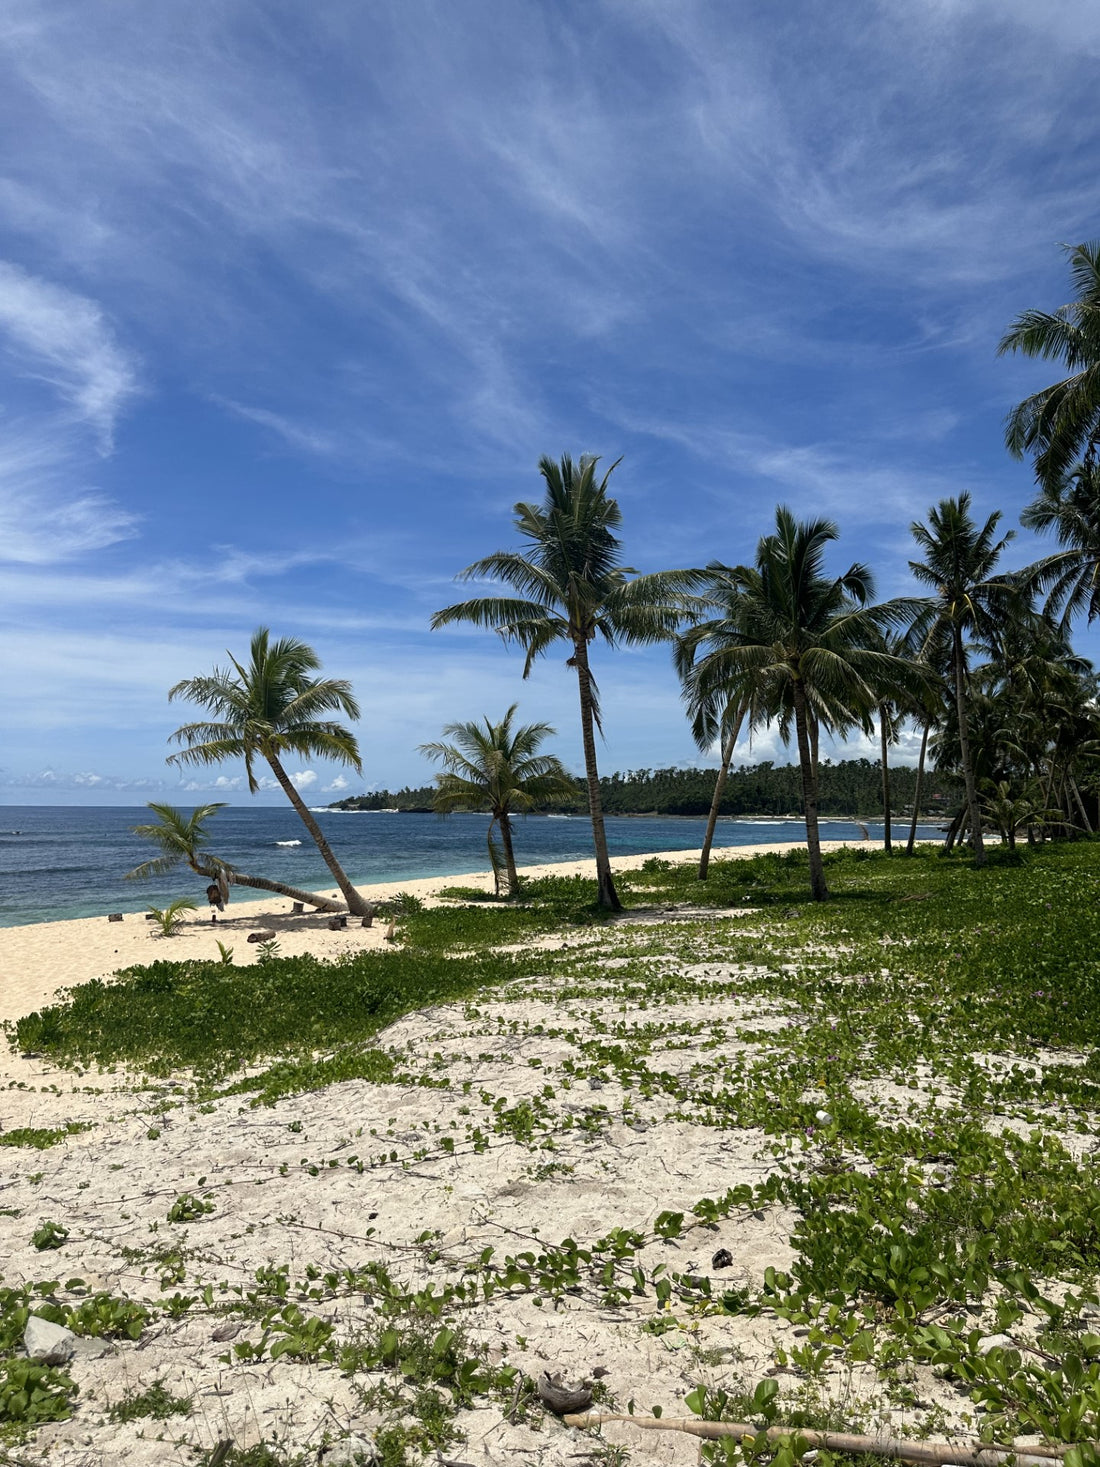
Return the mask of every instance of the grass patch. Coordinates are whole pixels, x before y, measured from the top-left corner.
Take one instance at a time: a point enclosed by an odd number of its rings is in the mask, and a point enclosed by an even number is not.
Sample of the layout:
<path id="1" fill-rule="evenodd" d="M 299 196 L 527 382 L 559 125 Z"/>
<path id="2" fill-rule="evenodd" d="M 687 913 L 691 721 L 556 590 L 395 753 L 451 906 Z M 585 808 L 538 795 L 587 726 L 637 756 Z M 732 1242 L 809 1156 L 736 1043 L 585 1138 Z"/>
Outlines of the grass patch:
<path id="1" fill-rule="evenodd" d="M 455 1000 L 521 974 L 513 958 L 488 954 L 456 958 L 423 948 L 385 953 L 369 952 L 326 961 L 307 955 L 274 959 L 264 964 L 239 968 L 212 962 L 160 962 L 126 970 L 112 984 L 97 980 L 71 989 L 67 1001 L 24 1017 L 14 1026 L 14 1042 L 22 1049 L 44 1053 L 57 1062 L 72 1065 L 133 1063 L 158 1076 L 187 1067 L 206 1080 L 218 1079 L 262 1058 L 281 1055 L 309 1061 L 317 1052 L 367 1040 L 403 1014 L 425 1006 Z"/>
<path id="2" fill-rule="evenodd" d="M 162 1380 L 158 1380 L 146 1390 L 125 1397 L 109 1408 L 108 1415 L 113 1422 L 124 1423 L 142 1419 L 166 1420 L 175 1415 L 189 1415 L 191 1411 L 191 1399 L 174 1396 L 165 1387 Z"/>

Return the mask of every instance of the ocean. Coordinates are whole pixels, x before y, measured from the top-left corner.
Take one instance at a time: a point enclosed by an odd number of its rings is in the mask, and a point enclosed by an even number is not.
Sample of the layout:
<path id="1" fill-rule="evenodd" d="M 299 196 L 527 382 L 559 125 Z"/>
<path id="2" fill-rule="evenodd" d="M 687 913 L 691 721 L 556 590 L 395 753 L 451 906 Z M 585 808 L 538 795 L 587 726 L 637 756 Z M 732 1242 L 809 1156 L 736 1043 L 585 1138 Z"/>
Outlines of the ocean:
<path id="1" fill-rule="evenodd" d="M 126 872 L 157 854 L 152 846 L 132 833 L 131 826 L 153 820 L 144 807 L 0 806 L 0 926 L 100 915 L 112 911 L 135 912 L 185 895 L 202 904 L 204 883 L 184 866 L 163 877 L 139 883 L 125 880 Z M 323 810 L 314 811 L 345 870 L 355 883 L 391 883 L 396 892 L 406 880 L 487 870 L 486 816 L 474 814 L 434 815 Z M 210 821 L 211 849 L 244 872 L 312 890 L 335 891 L 331 875 L 292 808 L 229 805 Z M 519 866 L 591 857 L 591 829 L 585 816 L 530 816 L 516 821 L 515 847 Z M 607 817 L 607 834 L 611 857 L 700 847 L 706 825 L 703 818 Z M 801 820 L 721 820 L 717 828 L 715 848 L 800 840 L 804 829 Z M 859 838 L 859 828 L 849 821 L 822 821 L 823 839 Z M 871 837 L 881 842 L 882 826 L 870 825 Z M 263 894 L 241 891 L 241 900 L 257 899 Z M 919 833 L 934 837 L 938 831 L 929 825 Z"/>

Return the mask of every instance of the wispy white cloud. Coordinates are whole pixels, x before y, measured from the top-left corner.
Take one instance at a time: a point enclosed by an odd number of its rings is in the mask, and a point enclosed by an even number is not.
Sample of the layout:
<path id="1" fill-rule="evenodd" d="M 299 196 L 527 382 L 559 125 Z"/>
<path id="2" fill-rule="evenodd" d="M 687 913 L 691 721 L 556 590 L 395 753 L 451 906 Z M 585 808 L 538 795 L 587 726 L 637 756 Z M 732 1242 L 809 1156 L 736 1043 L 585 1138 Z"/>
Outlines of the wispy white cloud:
<path id="1" fill-rule="evenodd" d="M 107 495 L 83 483 L 81 446 L 72 429 L 56 423 L 8 422 L 0 436 L 0 562 L 43 566 L 71 560 L 137 535 L 140 518 Z"/>
<path id="2" fill-rule="evenodd" d="M 118 413 L 139 389 L 133 357 L 122 349 L 102 309 L 92 300 L 30 274 L 12 263 L 0 261 L 0 332 L 17 370 L 45 381 L 60 394 L 77 418 L 93 427 L 105 452 L 111 448 Z"/>
<path id="3" fill-rule="evenodd" d="M 237 417 L 260 426 L 277 436 L 293 449 L 323 456 L 330 456 L 337 451 L 337 440 L 333 434 L 317 429 L 304 426 L 279 413 L 260 407 L 248 406 L 228 398 L 214 397 L 216 401 Z"/>

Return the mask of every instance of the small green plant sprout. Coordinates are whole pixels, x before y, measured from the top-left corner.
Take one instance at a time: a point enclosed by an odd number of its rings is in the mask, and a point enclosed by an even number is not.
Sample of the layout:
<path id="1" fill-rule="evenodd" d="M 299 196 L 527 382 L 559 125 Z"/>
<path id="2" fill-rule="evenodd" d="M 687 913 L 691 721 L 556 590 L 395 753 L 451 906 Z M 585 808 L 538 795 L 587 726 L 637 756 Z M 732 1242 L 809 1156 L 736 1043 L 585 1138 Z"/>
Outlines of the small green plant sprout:
<path id="1" fill-rule="evenodd" d="M 198 1221 L 215 1210 L 214 1203 L 190 1193 L 183 1193 L 178 1196 L 167 1213 L 167 1221 L 178 1224 Z"/>
<path id="2" fill-rule="evenodd" d="M 160 935 L 168 937 L 173 935 L 184 922 L 183 912 L 196 910 L 196 904 L 190 898 L 178 898 L 163 910 L 151 905 L 147 910 L 160 930 Z"/>
<path id="3" fill-rule="evenodd" d="M 55 1250 L 61 1248 L 69 1238 L 69 1229 L 60 1224 L 49 1220 L 43 1220 L 34 1231 L 31 1241 L 34 1247 L 39 1251 Z"/>
<path id="4" fill-rule="evenodd" d="M 268 964 L 280 957 L 281 949 L 277 939 L 272 938 L 257 944 L 257 964 L 262 965 Z"/>
<path id="5" fill-rule="evenodd" d="M 234 955 L 234 949 L 226 944 L 218 940 L 216 944 L 219 952 L 219 962 L 222 967 L 229 967 L 233 965 Z"/>

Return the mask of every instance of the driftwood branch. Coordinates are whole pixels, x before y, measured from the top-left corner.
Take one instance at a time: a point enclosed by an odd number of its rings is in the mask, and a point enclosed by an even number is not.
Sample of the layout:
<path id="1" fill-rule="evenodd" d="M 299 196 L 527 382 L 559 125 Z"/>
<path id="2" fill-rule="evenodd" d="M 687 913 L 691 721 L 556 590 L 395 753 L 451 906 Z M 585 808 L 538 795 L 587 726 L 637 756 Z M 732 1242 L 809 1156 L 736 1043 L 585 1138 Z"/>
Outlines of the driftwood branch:
<path id="1" fill-rule="evenodd" d="M 972 1439 L 958 1444 L 943 1442 L 905 1440 L 884 1436 L 868 1436 L 779 1425 L 768 1428 L 764 1434 L 771 1443 L 798 1437 L 809 1448 L 822 1448 L 854 1454 L 871 1454 L 894 1458 L 902 1462 L 943 1467 L 948 1463 L 963 1467 L 1050 1467 L 1052 1459 L 1060 1460 L 1070 1448 L 1063 1446 L 1042 1447 L 1035 1451 L 987 1446 Z M 729 1437 L 754 1439 L 762 1433 L 751 1424 L 706 1421 L 698 1418 L 659 1418 L 612 1414 L 584 1413 L 565 1415 L 562 1420 L 569 1427 L 590 1428 L 614 1422 L 631 1424 L 643 1430 L 673 1430 L 712 1440 Z"/>

